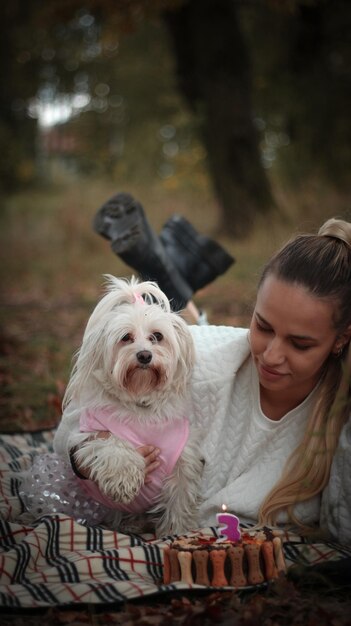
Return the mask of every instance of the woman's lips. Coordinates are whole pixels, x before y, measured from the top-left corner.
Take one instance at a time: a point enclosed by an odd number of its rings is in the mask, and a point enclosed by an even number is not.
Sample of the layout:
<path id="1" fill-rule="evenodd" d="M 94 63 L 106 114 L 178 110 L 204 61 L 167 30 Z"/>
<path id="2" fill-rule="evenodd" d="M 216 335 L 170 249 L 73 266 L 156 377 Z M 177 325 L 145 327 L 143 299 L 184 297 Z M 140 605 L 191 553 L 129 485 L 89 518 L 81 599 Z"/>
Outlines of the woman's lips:
<path id="1" fill-rule="evenodd" d="M 266 366 L 260 363 L 258 363 L 258 367 L 259 375 L 266 380 L 275 381 L 284 377 L 286 374 L 273 369 Z"/>

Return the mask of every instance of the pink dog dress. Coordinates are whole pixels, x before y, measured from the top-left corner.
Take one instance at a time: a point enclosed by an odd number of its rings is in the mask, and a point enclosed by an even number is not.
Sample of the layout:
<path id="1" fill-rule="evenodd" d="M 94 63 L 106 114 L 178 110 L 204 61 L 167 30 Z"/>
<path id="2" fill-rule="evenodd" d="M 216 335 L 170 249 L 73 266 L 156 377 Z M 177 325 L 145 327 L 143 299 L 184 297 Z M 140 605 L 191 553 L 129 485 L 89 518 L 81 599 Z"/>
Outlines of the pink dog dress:
<path id="1" fill-rule="evenodd" d="M 130 443 L 136 448 L 145 445 L 153 445 L 160 449 L 159 459 L 160 463 L 159 467 L 152 471 L 149 476 L 150 482 L 143 485 L 135 499 L 128 504 L 113 501 L 104 495 L 93 481 L 87 480 L 81 480 L 82 489 L 92 498 L 109 508 L 114 508 L 124 512 L 133 513 L 142 513 L 153 506 L 162 489 L 164 479 L 171 474 L 177 461 L 183 450 L 189 435 L 189 420 L 183 417 L 161 423 L 152 423 L 144 426 L 132 419 L 120 419 L 111 406 L 92 410 L 85 410 L 80 417 L 80 428 L 81 432 L 107 431 L 121 439 Z"/>
<path id="2" fill-rule="evenodd" d="M 128 505 L 114 502 L 102 494 L 93 481 L 80 479 L 73 473 L 70 463 L 54 452 L 39 454 L 34 458 L 32 467 L 21 476 L 20 494 L 24 508 L 23 519 L 37 517 L 48 514 L 65 514 L 84 524 L 93 525 L 102 523 L 111 508 L 134 513 L 140 513 L 150 508 L 161 493 L 163 480 L 171 473 L 186 443 L 189 432 L 189 423 L 187 418 L 182 417 L 162 424 L 150 424 L 142 430 L 140 424 L 135 425 L 131 420 L 121 421 L 115 418 L 115 414 L 111 406 L 93 411 L 85 411 L 81 418 L 81 432 L 95 432 L 101 430 L 107 430 L 137 447 L 147 444 L 158 446 L 160 450 L 160 466 L 150 473 L 151 481 L 142 487 L 136 498 Z"/>

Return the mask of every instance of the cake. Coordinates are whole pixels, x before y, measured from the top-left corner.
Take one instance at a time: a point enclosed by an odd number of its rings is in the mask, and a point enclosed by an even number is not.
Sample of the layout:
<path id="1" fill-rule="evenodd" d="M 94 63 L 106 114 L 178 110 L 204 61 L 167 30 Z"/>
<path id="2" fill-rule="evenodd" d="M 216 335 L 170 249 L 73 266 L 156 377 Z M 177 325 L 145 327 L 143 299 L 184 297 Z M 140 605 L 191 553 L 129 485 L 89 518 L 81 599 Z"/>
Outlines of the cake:
<path id="1" fill-rule="evenodd" d="M 180 581 L 190 584 L 195 584 L 218 587 L 227 586 L 232 586 L 236 588 L 257 585 L 277 578 L 281 572 L 286 572 L 286 567 L 282 547 L 281 537 L 274 535 L 269 529 L 256 532 L 243 532 L 240 539 L 236 542 L 201 534 L 188 537 L 180 537 L 164 549 L 164 584 L 169 584 Z"/>

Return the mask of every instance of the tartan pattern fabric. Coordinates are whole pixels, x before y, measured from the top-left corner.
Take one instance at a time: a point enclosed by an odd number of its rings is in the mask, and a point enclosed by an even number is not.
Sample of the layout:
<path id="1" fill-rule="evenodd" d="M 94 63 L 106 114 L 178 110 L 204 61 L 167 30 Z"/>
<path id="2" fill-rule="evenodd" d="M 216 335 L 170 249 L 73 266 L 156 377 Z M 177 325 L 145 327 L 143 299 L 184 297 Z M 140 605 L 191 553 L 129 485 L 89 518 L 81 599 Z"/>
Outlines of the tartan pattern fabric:
<path id="1" fill-rule="evenodd" d="M 54 431 L 0 436 L 0 607 L 35 608 L 61 605 L 72 606 L 91 604 L 117 604 L 173 590 L 201 589 L 200 585 L 191 585 L 184 583 L 162 584 L 163 561 L 163 548 L 171 542 L 171 537 L 156 540 L 152 535 L 139 536 L 122 534 L 102 527 L 86 527 L 63 515 L 48 515 L 38 518 L 32 525 L 19 521 L 24 510 L 19 493 L 20 482 L 18 473 L 30 467 L 35 454 L 50 451 Z M 307 565 L 351 556 L 351 548 L 343 547 L 333 543 L 310 543 L 296 535 L 285 533 L 284 542 L 284 552 L 288 565 L 298 562 Z M 199 531 L 216 535 L 216 529 L 210 528 Z"/>

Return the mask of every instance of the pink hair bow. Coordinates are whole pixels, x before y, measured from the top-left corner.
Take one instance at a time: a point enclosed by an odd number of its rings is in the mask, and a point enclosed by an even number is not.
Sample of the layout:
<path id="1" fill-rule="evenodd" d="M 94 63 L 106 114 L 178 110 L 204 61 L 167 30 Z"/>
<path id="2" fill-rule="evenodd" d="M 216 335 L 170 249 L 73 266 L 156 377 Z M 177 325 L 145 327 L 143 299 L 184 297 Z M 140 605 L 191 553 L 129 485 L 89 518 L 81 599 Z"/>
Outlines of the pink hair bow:
<path id="1" fill-rule="evenodd" d="M 138 293 L 134 293 L 134 303 L 140 302 L 138 303 L 143 304 L 145 305 L 145 302 L 142 296 Z"/>

